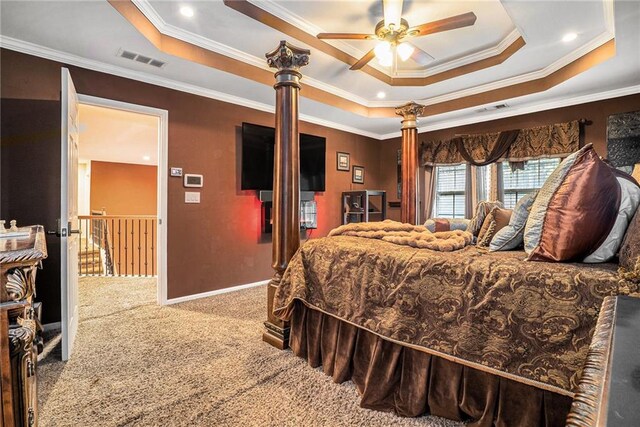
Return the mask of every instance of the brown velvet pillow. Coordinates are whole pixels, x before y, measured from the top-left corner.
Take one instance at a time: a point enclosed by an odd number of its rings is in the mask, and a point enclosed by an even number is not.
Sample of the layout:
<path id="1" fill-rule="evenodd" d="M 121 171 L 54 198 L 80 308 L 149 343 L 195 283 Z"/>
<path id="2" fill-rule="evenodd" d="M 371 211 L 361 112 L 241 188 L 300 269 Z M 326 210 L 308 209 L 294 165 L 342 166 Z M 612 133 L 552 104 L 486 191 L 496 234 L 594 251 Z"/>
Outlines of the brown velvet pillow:
<path id="1" fill-rule="evenodd" d="M 600 159 L 592 146 L 588 144 L 577 152 L 567 157 L 549 177 L 537 196 L 526 224 L 524 238 L 528 259 L 534 261 L 565 261 L 582 259 L 596 250 L 604 241 L 610 232 L 616 220 L 621 200 L 621 189 L 615 175 L 609 166 Z"/>
<path id="2" fill-rule="evenodd" d="M 494 207 L 486 217 L 479 232 L 478 237 L 477 246 L 488 247 L 495 234 L 500 230 L 508 225 L 512 214 L 512 210 L 502 209 L 498 207 Z"/>
<path id="3" fill-rule="evenodd" d="M 628 227 L 622 244 L 619 253 L 619 263 L 621 267 L 630 272 L 634 271 L 636 268 L 640 269 L 640 265 L 638 263 L 640 260 L 640 208 L 638 208 L 633 218 Z"/>
<path id="4" fill-rule="evenodd" d="M 482 201 L 477 204 L 474 216 L 469 222 L 468 226 L 466 230 L 472 234 L 477 237 L 483 224 L 486 217 L 494 207 L 503 207 L 502 202 L 498 201 Z"/>

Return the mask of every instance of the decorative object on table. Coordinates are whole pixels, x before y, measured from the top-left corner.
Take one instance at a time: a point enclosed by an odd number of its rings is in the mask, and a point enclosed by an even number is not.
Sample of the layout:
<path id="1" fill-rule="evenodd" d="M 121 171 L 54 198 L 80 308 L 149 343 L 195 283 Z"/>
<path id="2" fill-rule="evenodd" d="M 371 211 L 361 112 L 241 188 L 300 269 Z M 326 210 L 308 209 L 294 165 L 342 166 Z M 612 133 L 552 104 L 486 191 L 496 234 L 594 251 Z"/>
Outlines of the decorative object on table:
<path id="1" fill-rule="evenodd" d="M 365 171 L 364 167 L 360 166 L 353 166 L 352 178 L 352 182 L 355 183 L 360 184 L 364 184 L 364 177 Z"/>
<path id="2" fill-rule="evenodd" d="M 634 169 L 640 169 L 636 165 L 640 163 L 640 111 L 617 114 L 609 116 L 607 122 L 607 157 L 611 165 L 629 174 L 634 174 Z"/>
<path id="3" fill-rule="evenodd" d="M 20 238 L 29 237 L 31 233 L 30 228 L 28 229 L 23 228 L 21 231 L 17 226 L 16 220 L 11 220 L 9 229 L 5 228 L 6 220 L 0 220 L 0 239 L 13 239 Z"/>
<path id="4" fill-rule="evenodd" d="M 350 169 L 350 154 L 348 153 L 341 152 L 337 152 L 337 170 L 342 171 L 349 171 Z"/>
<path id="5" fill-rule="evenodd" d="M 546 181 L 533 204 L 525 227 L 524 240 L 525 250 L 530 261 L 541 261 L 558 262 L 574 260 L 580 260 L 594 252 L 605 239 L 616 221 L 621 198 L 620 186 L 612 168 L 601 160 L 591 144 L 587 145 L 563 160 Z"/>

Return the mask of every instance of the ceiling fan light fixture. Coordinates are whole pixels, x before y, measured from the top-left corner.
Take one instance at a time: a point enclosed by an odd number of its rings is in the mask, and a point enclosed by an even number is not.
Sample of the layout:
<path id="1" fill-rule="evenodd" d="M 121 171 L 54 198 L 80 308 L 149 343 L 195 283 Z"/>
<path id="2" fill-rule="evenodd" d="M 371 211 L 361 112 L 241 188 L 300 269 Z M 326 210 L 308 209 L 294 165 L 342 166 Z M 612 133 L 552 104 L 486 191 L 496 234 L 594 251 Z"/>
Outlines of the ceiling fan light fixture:
<path id="1" fill-rule="evenodd" d="M 398 55 L 402 61 L 406 61 L 410 58 L 414 51 L 414 47 L 410 44 L 406 42 L 403 42 L 397 46 L 397 51 Z"/>
<path id="2" fill-rule="evenodd" d="M 392 53 L 391 44 L 387 41 L 382 41 L 375 46 L 374 51 L 375 54 L 378 59 L 382 59 L 388 57 L 390 57 Z"/>
<path id="3" fill-rule="evenodd" d="M 393 62 L 393 56 L 391 52 L 384 56 L 378 56 L 378 61 L 381 66 L 388 67 L 392 66 Z"/>

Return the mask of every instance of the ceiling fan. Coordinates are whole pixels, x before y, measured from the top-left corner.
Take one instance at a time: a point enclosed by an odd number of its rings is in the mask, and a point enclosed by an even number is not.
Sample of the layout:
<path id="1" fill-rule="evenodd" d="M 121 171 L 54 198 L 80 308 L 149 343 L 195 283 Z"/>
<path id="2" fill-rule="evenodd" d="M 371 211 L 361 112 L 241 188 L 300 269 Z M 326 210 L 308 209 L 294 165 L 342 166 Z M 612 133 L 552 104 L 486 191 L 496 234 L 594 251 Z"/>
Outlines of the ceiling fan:
<path id="1" fill-rule="evenodd" d="M 403 0 L 383 0 L 384 19 L 377 24 L 373 34 L 341 33 L 319 33 L 316 38 L 323 39 L 379 40 L 378 44 L 365 55 L 350 67 L 350 70 L 359 70 L 376 56 L 382 66 L 396 66 L 397 62 L 396 56 L 405 61 L 411 58 L 420 64 L 425 65 L 434 60 L 432 56 L 408 41 L 413 38 L 473 25 L 476 20 L 476 15 L 472 12 L 462 14 L 412 27 L 410 27 L 407 21 L 401 18 L 403 4 Z"/>

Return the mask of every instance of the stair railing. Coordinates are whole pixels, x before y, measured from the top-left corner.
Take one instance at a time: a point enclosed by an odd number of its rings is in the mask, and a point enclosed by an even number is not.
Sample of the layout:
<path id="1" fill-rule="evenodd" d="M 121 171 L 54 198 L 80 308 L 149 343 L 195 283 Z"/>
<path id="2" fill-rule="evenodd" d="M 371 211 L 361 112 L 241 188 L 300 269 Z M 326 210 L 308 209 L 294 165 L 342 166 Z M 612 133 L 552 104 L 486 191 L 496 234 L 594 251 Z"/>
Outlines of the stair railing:
<path id="1" fill-rule="evenodd" d="M 85 237 L 81 241 L 79 257 L 79 275 L 102 276 L 129 276 L 142 277 L 157 276 L 156 256 L 157 216 L 133 216 L 107 215 L 95 210 L 92 215 L 84 216 L 79 216 L 81 236 Z"/>

